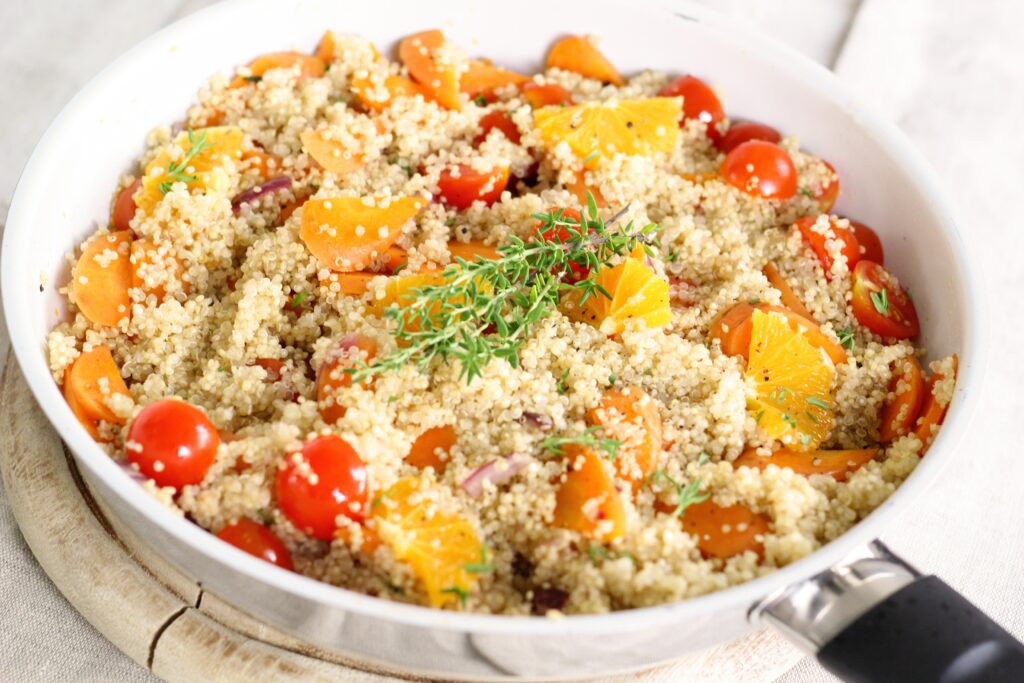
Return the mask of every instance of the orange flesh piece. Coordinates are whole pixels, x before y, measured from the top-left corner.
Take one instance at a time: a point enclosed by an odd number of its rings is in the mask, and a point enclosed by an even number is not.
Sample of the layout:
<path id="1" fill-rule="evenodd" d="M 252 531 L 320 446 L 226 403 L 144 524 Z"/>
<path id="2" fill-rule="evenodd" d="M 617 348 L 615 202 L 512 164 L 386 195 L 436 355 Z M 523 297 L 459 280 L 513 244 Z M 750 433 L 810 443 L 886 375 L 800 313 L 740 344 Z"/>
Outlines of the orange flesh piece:
<path id="1" fill-rule="evenodd" d="M 591 186 L 586 183 L 582 173 L 576 175 L 572 182 L 566 185 L 566 189 L 575 196 L 582 206 L 586 206 L 588 202 L 587 197 L 587 191 L 592 194 L 596 203 L 599 208 L 607 208 L 607 203 L 599 187 L 595 186 Z"/>
<path id="2" fill-rule="evenodd" d="M 297 52 L 276 52 L 263 55 L 250 62 L 248 68 L 252 77 L 260 77 L 270 70 L 284 68 L 290 68 L 299 65 L 299 78 L 318 77 L 323 76 L 326 66 L 323 60 L 317 56 L 312 56 Z M 236 88 L 241 87 L 249 83 L 245 77 L 238 76 L 230 83 L 229 88 Z"/>
<path id="3" fill-rule="evenodd" d="M 571 530 L 596 540 L 609 541 L 624 536 L 626 529 L 625 510 L 612 478 L 605 470 L 599 455 L 586 448 L 572 447 L 566 449 L 569 470 L 557 492 L 554 516 L 554 526 Z"/>
<path id="4" fill-rule="evenodd" d="M 784 307 L 809 320 L 814 320 L 811 314 L 776 268 L 774 264 L 769 262 L 764 266 L 763 273 L 772 287 L 780 292 L 782 302 Z"/>
<path id="5" fill-rule="evenodd" d="M 896 362 L 889 390 L 893 397 L 884 404 L 881 415 L 879 439 L 882 443 L 889 443 L 911 431 L 922 409 L 925 399 L 925 385 L 923 371 L 917 358 L 913 356 L 905 356 Z"/>
<path id="6" fill-rule="evenodd" d="M 338 355 L 326 362 L 320 369 L 317 380 L 317 394 L 320 415 L 325 422 L 332 425 L 346 413 L 347 407 L 337 402 L 338 391 L 351 385 L 351 375 L 344 370 L 355 366 L 356 358 L 368 363 L 375 358 L 377 348 L 376 341 L 358 334 L 354 346 L 347 349 L 339 349 Z M 357 354 L 357 350 L 363 352 Z"/>
<path id="7" fill-rule="evenodd" d="M 698 547 L 704 557 L 726 559 L 750 551 L 756 553 L 761 560 L 764 555 L 763 536 L 770 532 L 769 520 L 762 515 L 755 513 L 745 506 L 740 504 L 723 507 L 709 499 L 702 502 L 689 505 L 685 510 L 681 518 L 682 527 L 688 533 L 696 537 Z"/>
<path id="8" fill-rule="evenodd" d="M 354 78 L 350 87 L 362 106 L 369 110 L 377 112 L 385 110 L 391 103 L 393 99 L 400 97 L 412 97 L 420 95 L 429 100 L 434 97 L 424 88 L 410 79 L 395 75 L 388 75 L 379 86 L 369 78 Z"/>
<path id="9" fill-rule="evenodd" d="M 345 146 L 341 141 L 326 138 L 323 131 L 306 130 L 299 135 L 305 152 L 325 170 L 336 175 L 342 176 L 355 171 L 362 167 L 364 163 L 364 156 L 357 150 L 353 150 Z"/>
<path id="10" fill-rule="evenodd" d="M 115 326 L 122 320 L 130 316 L 131 300 L 129 294 L 133 279 L 133 270 L 130 257 L 131 231 L 118 231 L 96 237 L 86 245 L 72 272 L 71 288 L 77 307 L 88 320 L 98 325 Z"/>
<path id="11" fill-rule="evenodd" d="M 330 199 L 310 199 L 302 206 L 302 222 L 300 237 L 310 251 L 325 267 L 342 272 L 358 271 L 367 267 L 376 255 L 382 254 L 397 241 L 401 234 L 402 227 L 416 215 L 425 203 L 421 198 L 402 197 L 376 200 L 368 207 L 360 197 L 338 197 Z"/>
<path id="12" fill-rule="evenodd" d="M 467 71 L 461 75 L 459 83 L 460 90 L 471 98 L 481 95 L 486 95 L 498 88 L 509 85 L 516 85 L 524 83 L 530 80 L 528 76 L 501 68 L 482 60 L 471 60 Z"/>
<path id="13" fill-rule="evenodd" d="M 712 324 L 709 334 L 710 340 L 719 339 L 724 354 L 731 356 L 741 356 L 745 359 L 749 359 L 749 351 L 752 326 L 752 317 L 755 310 L 779 313 L 786 316 L 792 329 L 802 331 L 812 345 L 824 351 L 835 365 L 846 363 L 847 355 L 844 349 L 827 337 L 813 321 L 790 310 L 765 304 L 750 304 L 745 302 L 734 305 L 719 316 Z"/>
<path id="14" fill-rule="evenodd" d="M 353 529 L 359 525 L 353 524 L 337 528 L 335 534 L 336 538 L 342 539 L 349 546 L 365 555 L 372 555 L 382 542 L 378 534 L 371 528 L 367 526 L 361 526 L 362 539 L 358 546 L 354 545 L 354 534 Z"/>
<path id="15" fill-rule="evenodd" d="M 372 279 L 379 276 L 381 273 L 365 272 L 357 272 L 353 273 L 340 273 L 336 274 L 337 281 L 341 288 L 342 293 L 351 296 L 361 296 L 368 290 L 369 284 Z"/>
<path id="16" fill-rule="evenodd" d="M 941 405 L 934 393 L 936 384 L 946 378 L 940 373 L 935 373 L 927 380 L 925 399 L 921 414 L 917 421 L 914 433 L 922 443 L 922 457 L 928 449 L 945 417 L 949 404 Z M 953 378 L 955 381 L 958 370 L 958 356 L 953 354 Z"/>
<path id="17" fill-rule="evenodd" d="M 586 36 L 568 36 L 555 43 L 548 55 L 547 62 L 547 68 L 556 68 L 577 73 L 587 77 L 618 86 L 624 85 L 625 80 L 612 65 Z"/>
<path id="18" fill-rule="evenodd" d="M 577 306 L 571 317 L 591 322 L 606 334 L 620 334 L 626 327 L 626 322 L 631 319 L 642 319 L 648 328 L 662 327 L 672 321 L 669 300 L 669 284 L 656 275 L 638 256 L 630 256 L 615 267 L 600 269 L 595 278 L 598 284 L 607 292 L 612 295 L 610 299 L 602 294 L 597 294 L 588 298 L 582 306 Z"/>
<path id="19" fill-rule="evenodd" d="M 451 241 L 448 246 L 453 264 L 456 258 L 462 258 L 469 261 L 478 260 L 493 260 L 498 259 L 500 255 L 495 247 L 479 242 L 470 242 L 466 243 L 455 241 Z"/>
<path id="20" fill-rule="evenodd" d="M 100 420 L 114 424 L 123 424 L 124 420 L 116 415 L 105 403 L 104 398 L 114 394 L 128 395 L 128 390 L 108 347 L 98 346 L 81 354 L 66 370 L 64 375 L 63 392 L 66 400 L 78 419 L 94 438 L 99 438 L 97 424 Z M 107 391 L 103 390 L 102 385 L 106 386 Z"/>
<path id="21" fill-rule="evenodd" d="M 629 387 L 622 389 L 611 389 L 605 392 L 597 407 L 588 412 L 588 423 L 602 427 L 604 436 L 622 441 L 615 464 L 618 475 L 635 486 L 651 474 L 658 465 L 662 449 L 663 425 L 656 403 L 639 388 Z"/>
<path id="22" fill-rule="evenodd" d="M 841 482 L 845 481 L 849 475 L 877 456 L 878 448 L 851 450 L 821 450 L 801 452 L 785 448 L 778 449 L 770 455 L 762 455 L 755 447 L 744 451 L 733 463 L 734 467 L 744 466 L 764 470 L 769 465 L 775 465 L 781 468 L 790 469 L 802 475 L 819 474 L 829 475 Z"/>
<path id="23" fill-rule="evenodd" d="M 332 30 L 326 30 L 319 43 L 315 52 L 315 56 L 325 63 L 332 61 L 335 55 L 335 50 L 336 40 Z"/>
<path id="24" fill-rule="evenodd" d="M 457 435 L 452 425 L 444 425 L 426 430 L 414 441 L 405 459 L 409 464 L 420 469 L 432 467 L 438 475 L 444 474 L 448 461 L 447 456 L 457 439 Z"/>
<path id="25" fill-rule="evenodd" d="M 273 170 L 278 170 L 282 168 L 281 161 L 275 157 L 275 156 L 259 150 L 251 150 L 243 153 L 241 158 L 243 170 L 255 171 L 263 180 L 270 179 L 273 165 Z"/>
<path id="26" fill-rule="evenodd" d="M 438 103 L 447 108 L 456 110 L 461 109 L 462 104 L 459 89 L 459 76 L 454 66 L 439 63 L 436 52 L 445 44 L 445 37 L 440 30 L 429 30 L 408 37 L 402 40 L 399 46 L 399 55 L 413 79 L 429 92 Z"/>

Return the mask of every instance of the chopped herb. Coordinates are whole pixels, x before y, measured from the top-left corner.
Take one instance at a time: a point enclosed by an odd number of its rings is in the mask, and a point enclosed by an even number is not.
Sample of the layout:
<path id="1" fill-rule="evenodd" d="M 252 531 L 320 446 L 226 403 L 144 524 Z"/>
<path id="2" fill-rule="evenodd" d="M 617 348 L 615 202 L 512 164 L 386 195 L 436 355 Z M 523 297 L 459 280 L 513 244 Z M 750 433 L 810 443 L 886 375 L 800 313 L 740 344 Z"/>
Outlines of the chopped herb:
<path id="1" fill-rule="evenodd" d="M 806 446 L 807 445 L 811 442 L 812 438 L 811 436 L 807 434 L 803 434 L 801 437 L 801 441 L 802 445 Z"/>
<path id="2" fill-rule="evenodd" d="M 701 492 L 702 479 L 698 478 L 688 484 L 683 485 L 659 468 L 652 475 L 652 479 L 663 478 L 676 488 L 677 498 L 676 508 L 673 513 L 677 517 L 682 516 L 687 508 L 691 505 L 703 502 L 710 498 L 710 492 Z"/>
<path id="3" fill-rule="evenodd" d="M 263 524 L 268 526 L 273 523 L 273 518 L 270 514 L 266 509 L 261 507 L 256 510 L 256 513 L 263 523 Z"/>
<path id="4" fill-rule="evenodd" d="M 783 413 L 781 417 L 783 421 L 790 425 L 794 429 L 798 429 L 798 424 L 792 416 L 787 413 Z"/>
<path id="5" fill-rule="evenodd" d="M 379 494 L 372 499 L 371 504 L 371 508 L 375 508 L 391 495 L 389 491 L 386 491 Z"/>
<path id="6" fill-rule="evenodd" d="M 842 346 L 849 351 L 854 351 L 856 347 L 856 342 L 854 337 L 854 333 L 851 326 L 848 326 L 838 332 L 838 336 L 841 346 Z"/>
<path id="7" fill-rule="evenodd" d="M 456 222 L 456 218 L 452 217 L 445 220 L 445 226 L 450 227 L 454 226 Z"/>
<path id="8" fill-rule="evenodd" d="M 400 400 L 400 397 L 396 395 L 393 395 L 388 398 L 388 403 L 394 403 Z"/>
<path id="9" fill-rule="evenodd" d="M 769 395 L 769 399 L 781 404 L 785 400 L 788 395 L 793 393 L 792 390 L 785 387 L 779 387 L 773 390 Z"/>
<path id="10" fill-rule="evenodd" d="M 388 589 L 393 592 L 399 595 L 405 595 L 404 589 L 397 585 L 389 581 L 385 584 Z"/>
<path id="11" fill-rule="evenodd" d="M 814 194 L 809 189 L 805 188 L 799 188 L 798 191 L 801 195 L 808 197 L 814 197 Z"/>
<path id="12" fill-rule="evenodd" d="M 813 396 L 806 399 L 807 403 L 811 405 L 822 409 L 831 412 L 833 411 L 832 407 L 827 403 L 821 399 Z"/>
<path id="13" fill-rule="evenodd" d="M 293 310 L 298 309 L 308 297 L 309 295 L 306 290 L 302 290 L 296 294 L 293 298 L 290 303 L 290 308 Z"/>
<path id="14" fill-rule="evenodd" d="M 765 413 L 765 409 L 761 409 L 755 416 L 755 423 L 759 423 Z"/>
<path id="15" fill-rule="evenodd" d="M 634 565 L 638 564 L 636 558 L 630 553 L 626 551 L 611 552 L 603 546 L 597 545 L 590 545 L 587 550 L 589 556 L 592 562 L 595 566 L 599 564 L 599 560 L 606 559 L 610 559 L 614 560 L 624 558 L 629 559 Z"/>
<path id="16" fill-rule="evenodd" d="M 408 267 L 408 262 L 400 264 L 392 269 L 392 275 L 395 275 L 399 273 L 403 270 Z"/>
<path id="17" fill-rule="evenodd" d="M 613 373 L 609 375 L 608 380 L 609 384 L 614 385 L 616 384 L 617 380 L 617 374 Z"/>
<path id="18" fill-rule="evenodd" d="M 805 413 L 810 420 L 816 424 L 820 422 L 819 421 L 817 417 L 813 415 L 814 414 L 809 411 L 805 411 Z"/>
<path id="19" fill-rule="evenodd" d="M 451 586 L 441 589 L 441 593 L 448 594 L 452 594 L 458 597 L 459 600 L 462 607 L 465 609 L 469 595 L 468 591 L 456 585 Z"/>
<path id="20" fill-rule="evenodd" d="M 262 82 L 263 76 L 247 76 L 243 77 L 243 80 L 253 83 L 257 83 Z"/>
<path id="21" fill-rule="evenodd" d="M 670 263 L 674 263 L 679 259 L 679 254 L 674 249 L 670 247 L 667 251 L 666 258 L 666 262 Z"/>
<path id="22" fill-rule="evenodd" d="M 568 378 L 570 370 L 566 369 L 560 378 L 557 384 L 557 389 L 560 395 L 565 395 L 568 391 L 568 386 L 566 382 Z"/>
<path id="23" fill-rule="evenodd" d="M 476 96 L 473 101 L 478 106 L 482 107 L 488 104 L 487 98 L 482 94 Z"/>
<path id="24" fill-rule="evenodd" d="M 587 163 L 591 161 L 600 157 L 602 152 L 595 150 L 589 154 L 583 159 L 583 163 Z"/>
<path id="25" fill-rule="evenodd" d="M 701 451 L 697 460 L 697 465 L 702 465 L 706 464 L 710 461 L 710 457 L 705 451 Z"/>
<path id="26" fill-rule="evenodd" d="M 649 367 L 642 372 L 643 377 L 648 377 L 653 376 L 653 369 Z"/>
<path id="27" fill-rule="evenodd" d="M 329 72 L 333 64 L 328 62 L 325 66 L 324 71 L 325 73 Z"/>
<path id="28" fill-rule="evenodd" d="M 870 293 L 870 299 L 876 311 L 882 315 L 888 317 L 890 308 L 887 291 L 885 288 L 876 292 L 874 291 Z"/>
<path id="29" fill-rule="evenodd" d="M 228 368 L 223 365 L 220 365 L 218 368 L 219 371 L 224 373 L 228 372 Z"/>
<path id="30" fill-rule="evenodd" d="M 463 566 L 468 573 L 475 574 L 489 573 L 494 571 L 494 567 L 489 561 L 486 545 L 481 545 L 480 552 L 480 559 L 479 563 L 468 563 Z"/>
<path id="31" fill-rule="evenodd" d="M 600 428 L 595 426 L 586 429 L 582 434 L 567 436 L 553 436 L 545 438 L 540 444 L 541 448 L 545 449 L 558 456 L 564 455 L 564 447 L 570 445 L 578 445 L 603 450 L 612 461 L 616 458 L 622 442 L 612 438 L 600 438 L 595 434 Z"/>
<path id="32" fill-rule="evenodd" d="M 206 131 L 201 132 L 197 137 L 190 128 L 187 133 L 190 146 L 181 161 L 169 163 L 165 174 L 168 179 L 159 184 L 159 191 L 163 194 L 169 193 L 175 182 L 183 182 L 187 183 L 196 181 L 196 176 L 190 175 L 185 172 L 189 167 L 191 161 L 199 154 L 213 145 L 206 140 Z"/>
<path id="33" fill-rule="evenodd" d="M 763 301 L 759 298 L 755 297 L 748 300 L 748 304 L 753 305 L 755 305 L 760 303 Z"/>

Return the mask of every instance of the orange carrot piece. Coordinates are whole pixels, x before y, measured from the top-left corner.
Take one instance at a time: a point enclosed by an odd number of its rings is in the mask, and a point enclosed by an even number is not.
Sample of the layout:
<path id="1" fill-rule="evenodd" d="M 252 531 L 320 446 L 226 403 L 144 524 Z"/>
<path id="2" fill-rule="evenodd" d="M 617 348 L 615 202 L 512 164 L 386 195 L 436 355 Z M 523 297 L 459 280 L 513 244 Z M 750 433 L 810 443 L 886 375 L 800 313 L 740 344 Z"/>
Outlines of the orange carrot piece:
<path id="1" fill-rule="evenodd" d="M 879 440 L 883 443 L 890 443 L 896 439 L 909 433 L 913 428 L 922 411 L 926 395 L 923 371 L 916 357 L 909 355 L 896 361 L 889 389 L 892 398 L 886 401 L 881 411 Z"/>
<path id="2" fill-rule="evenodd" d="M 341 288 L 341 292 L 350 296 L 361 296 L 367 292 L 371 280 L 380 275 L 379 273 L 367 272 L 334 273 L 334 275 Z"/>
<path id="3" fill-rule="evenodd" d="M 130 317 L 131 301 L 128 290 L 132 285 L 133 273 L 130 256 L 131 231 L 118 231 L 95 237 L 84 247 L 83 252 L 72 271 L 71 289 L 77 306 L 84 316 L 93 323 L 108 326 L 116 326 L 120 320 Z"/>
<path id="4" fill-rule="evenodd" d="M 342 272 L 358 271 L 367 267 L 375 256 L 383 253 L 398 240 L 404 225 L 414 218 L 425 203 L 423 199 L 408 197 L 385 197 L 379 198 L 337 197 L 329 199 L 311 199 L 303 204 L 300 237 L 310 251 L 325 267 Z"/>
<path id="5" fill-rule="evenodd" d="M 688 533 L 696 537 L 698 547 L 704 557 L 726 559 L 750 550 L 763 559 L 764 555 L 763 536 L 770 532 L 769 520 L 762 515 L 755 513 L 742 504 L 738 504 L 722 507 L 709 498 L 702 502 L 689 505 L 685 510 L 681 518 L 682 527 Z"/>
<path id="6" fill-rule="evenodd" d="M 786 281 L 773 263 L 769 262 L 763 267 L 763 273 L 768 280 L 770 285 L 780 292 L 782 303 L 784 307 L 812 321 L 813 317 Z"/>
<path id="7" fill-rule="evenodd" d="M 555 83 L 539 84 L 533 81 L 529 81 L 522 86 L 522 96 L 534 110 L 549 106 L 567 105 L 572 103 L 572 93 L 562 86 Z"/>
<path id="8" fill-rule="evenodd" d="M 241 159 L 241 171 L 249 170 L 258 174 L 260 178 L 266 180 L 270 178 L 274 175 L 279 175 L 282 167 L 281 161 L 275 156 L 261 150 L 251 150 L 243 152 Z"/>
<path id="9" fill-rule="evenodd" d="M 530 80 L 528 76 L 501 68 L 483 60 L 471 60 L 467 71 L 461 75 L 459 83 L 460 91 L 473 98 L 479 95 L 489 96 L 495 89 L 510 85 L 519 85 Z"/>
<path id="10" fill-rule="evenodd" d="M 646 479 L 658 466 L 662 452 L 663 426 L 655 401 L 639 388 L 628 387 L 620 389 L 608 389 L 603 395 L 598 405 L 587 414 L 587 423 L 600 426 L 605 436 L 622 442 L 615 463 L 618 476 L 635 486 Z"/>
<path id="11" fill-rule="evenodd" d="M 548 55 L 547 62 L 547 68 L 556 68 L 581 74 L 586 77 L 621 86 L 625 84 L 625 80 L 597 48 L 589 37 L 583 36 L 568 36 L 555 43 Z"/>
<path id="12" fill-rule="evenodd" d="M 332 357 L 323 364 L 319 371 L 317 381 L 317 393 L 320 415 L 325 422 L 332 425 L 347 412 L 347 407 L 337 402 L 338 391 L 351 385 L 351 375 L 344 370 L 354 367 L 357 359 L 368 363 L 376 357 L 377 346 L 375 341 L 363 335 L 356 334 L 344 339 Z"/>
<path id="13" fill-rule="evenodd" d="M 401 41 L 399 47 L 399 55 L 413 79 L 429 92 L 438 103 L 447 108 L 456 110 L 461 109 L 462 103 L 459 88 L 459 75 L 454 65 L 446 64 L 438 60 L 438 52 L 445 43 L 445 38 L 441 30 L 429 30 L 409 36 Z"/>
<path id="14" fill-rule="evenodd" d="M 116 415 L 107 405 L 104 399 L 108 396 L 119 394 L 128 395 L 128 389 L 108 348 L 104 346 L 97 346 L 81 354 L 66 370 L 64 376 L 63 393 L 75 415 L 95 439 L 99 439 L 98 422 L 102 421 L 114 424 L 123 424 L 125 420 Z"/>
<path id="15" fill-rule="evenodd" d="M 457 441 L 457 435 L 453 425 L 444 425 L 428 429 L 419 435 L 413 443 L 409 452 L 405 457 L 406 462 L 420 469 L 432 467 L 438 475 L 443 474 L 448 464 L 448 453 Z"/>
<path id="16" fill-rule="evenodd" d="M 354 172 L 364 165 L 364 157 L 360 150 L 348 148 L 342 141 L 325 137 L 324 131 L 305 130 L 299 135 L 305 152 L 320 166 L 325 170 L 336 175 L 341 176 Z"/>
<path id="17" fill-rule="evenodd" d="M 768 455 L 762 455 L 755 447 L 744 451 L 733 463 L 736 468 L 745 466 L 762 470 L 773 464 L 781 468 L 790 469 L 802 475 L 819 474 L 829 475 L 840 482 L 845 481 L 849 475 L 877 456 L 878 448 L 847 450 L 819 450 L 803 452 L 781 448 Z"/>
<path id="18" fill-rule="evenodd" d="M 395 98 L 421 96 L 431 101 L 434 97 L 422 86 L 407 78 L 395 75 L 389 75 L 379 84 L 374 83 L 369 77 L 353 79 L 350 88 L 363 108 L 371 111 L 378 112 L 385 110 Z"/>
<path id="19" fill-rule="evenodd" d="M 285 52 L 269 53 L 258 57 L 248 64 L 248 68 L 251 75 L 248 77 L 238 76 L 229 84 L 229 88 L 242 87 L 251 82 L 247 78 L 260 78 L 267 72 L 274 69 L 299 67 L 299 78 L 320 77 L 325 73 L 326 65 L 321 58 L 297 52 Z"/>
<path id="20" fill-rule="evenodd" d="M 336 38 L 332 30 L 326 30 L 317 46 L 314 55 L 326 64 L 334 59 L 336 47 Z"/>
<path id="21" fill-rule="evenodd" d="M 495 247 L 479 242 L 466 242 L 450 241 L 448 247 L 451 255 L 452 263 L 457 258 L 462 258 L 469 261 L 478 260 L 493 260 L 498 259 L 500 255 Z"/>
<path id="22" fill-rule="evenodd" d="M 595 540 L 607 541 L 622 537 L 626 530 L 625 510 L 612 478 L 605 470 L 599 455 L 587 448 L 571 447 L 566 449 L 569 470 L 556 494 L 556 505 L 554 513 L 554 525 L 577 532 Z"/>
<path id="23" fill-rule="evenodd" d="M 752 318 L 754 310 L 779 313 L 785 316 L 793 330 L 802 330 L 812 345 L 823 350 L 836 366 L 846 362 L 847 356 L 842 347 L 834 342 L 822 332 L 819 326 L 811 320 L 782 307 L 770 306 L 766 304 L 750 304 L 745 302 L 737 304 L 723 312 L 712 324 L 709 334 L 710 340 L 719 339 L 722 350 L 727 355 L 748 358 L 752 327 Z"/>
<path id="24" fill-rule="evenodd" d="M 570 191 L 575 196 L 582 206 L 587 206 L 588 202 L 587 197 L 587 191 L 592 194 L 599 208 L 607 208 L 607 203 L 599 187 L 588 185 L 583 178 L 583 174 L 579 173 L 575 177 L 573 181 L 566 185 L 566 189 Z"/>
<path id="25" fill-rule="evenodd" d="M 941 373 L 935 373 L 927 380 L 924 404 L 914 432 L 923 445 L 921 455 L 925 453 L 930 446 L 936 435 L 939 427 L 942 423 L 948 409 L 948 403 L 943 405 L 935 394 L 936 385 L 947 378 Z M 953 353 L 953 380 L 957 378 L 958 366 L 958 356 Z"/>

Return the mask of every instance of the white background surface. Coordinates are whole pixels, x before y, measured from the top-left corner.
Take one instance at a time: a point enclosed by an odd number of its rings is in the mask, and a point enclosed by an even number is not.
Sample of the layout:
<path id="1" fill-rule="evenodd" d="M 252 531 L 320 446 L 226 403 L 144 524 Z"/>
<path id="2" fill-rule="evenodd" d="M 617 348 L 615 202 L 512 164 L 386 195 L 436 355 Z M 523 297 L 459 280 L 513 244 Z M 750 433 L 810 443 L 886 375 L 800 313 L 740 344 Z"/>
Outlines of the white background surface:
<path id="1" fill-rule="evenodd" d="M 1024 171 L 1024 43 L 1018 34 L 1024 23 L 1024 4 L 1009 0 L 703 0 L 790 43 L 810 57 L 832 67 L 874 107 L 899 124 L 931 161 L 958 208 L 962 231 L 975 246 L 993 309 L 991 362 L 971 438 L 948 475 L 900 519 L 885 540 L 912 563 L 941 576 L 1017 635 L 1024 638 L 1024 494 L 1024 455 L 1012 432 L 1024 415 L 1024 348 L 1024 271 L 1017 260 L 1024 251 L 1024 228 L 1017 206 Z M 0 14 L 0 225 L 4 221 L 19 172 L 49 121 L 82 84 L 116 56 L 154 30 L 205 5 L 210 0 L 80 0 L 2 0 Z M 0 681 L 143 681 L 154 679 L 95 632 L 51 586 L 25 546 L 0 489 Z M 828 680 L 828 676 L 809 659 L 781 680 L 787 683 Z M 77 169 L 55 169 L 54 191 L 88 170 L 88 159 Z M 0 366 L 9 348 L 6 327 L 0 325 Z"/>

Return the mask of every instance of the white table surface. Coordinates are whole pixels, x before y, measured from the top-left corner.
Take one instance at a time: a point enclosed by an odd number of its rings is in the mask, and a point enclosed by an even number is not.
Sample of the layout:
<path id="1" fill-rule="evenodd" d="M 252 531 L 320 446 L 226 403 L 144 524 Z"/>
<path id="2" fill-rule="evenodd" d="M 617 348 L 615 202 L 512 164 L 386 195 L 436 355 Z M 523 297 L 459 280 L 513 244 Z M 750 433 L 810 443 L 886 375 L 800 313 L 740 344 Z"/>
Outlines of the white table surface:
<path id="1" fill-rule="evenodd" d="M 1013 209 L 1024 173 L 1024 43 L 1018 33 L 1024 22 L 1024 4 L 1012 0 L 761 0 L 701 0 L 781 38 L 834 70 L 871 104 L 900 125 L 931 161 L 958 209 L 962 229 L 975 244 L 993 312 L 992 358 L 970 439 L 956 467 L 899 520 L 886 541 L 921 569 L 939 574 L 1019 637 L 1024 638 L 1024 494 L 1024 456 L 1010 429 L 1024 415 L 1024 366 L 1020 354 L 1024 337 L 1024 269 L 1011 260 L 1024 252 L 1024 226 Z M 0 5 L 0 222 L 4 221 L 19 172 L 46 126 L 76 90 L 109 61 L 152 31 L 207 4 L 210 0 L 84 0 L 74 3 L 57 0 L 4 0 Z M 147 681 L 155 678 L 115 649 L 73 610 L 42 573 L 22 540 L 0 488 L 0 679 L 23 681 Z M 780 680 L 787 683 L 830 680 L 809 658 Z M 10 348 L 5 324 L 0 327 L 0 365 Z"/>

